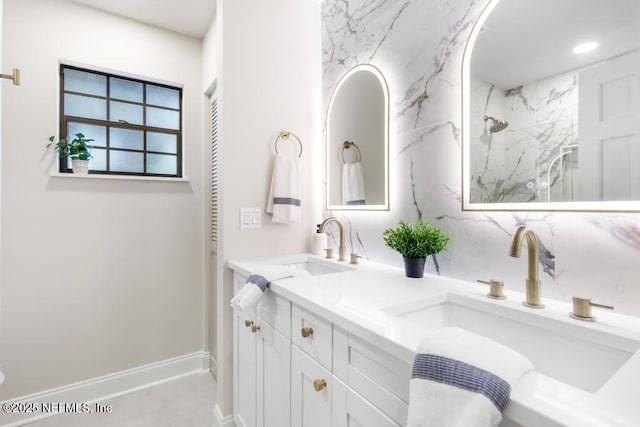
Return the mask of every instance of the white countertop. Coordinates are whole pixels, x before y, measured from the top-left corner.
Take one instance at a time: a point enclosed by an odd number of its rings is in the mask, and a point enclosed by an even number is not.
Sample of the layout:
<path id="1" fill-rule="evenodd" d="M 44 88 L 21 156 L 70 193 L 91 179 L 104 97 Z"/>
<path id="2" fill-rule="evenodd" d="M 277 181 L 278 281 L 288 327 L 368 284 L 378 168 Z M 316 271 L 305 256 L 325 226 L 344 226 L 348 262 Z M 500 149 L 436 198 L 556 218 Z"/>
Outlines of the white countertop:
<path id="1" fill-rule="evenodd" d="M 311 311 L 408 363 L 412 364 L 416 349 L 426 333 L 417 325 L 389 314 L 391 308 L 454 293 L 480 300 L 484 303 L 495 304 L 498 311 L 502 306 L 518 312 L 533 313 L 543 321 L 547 318 L 574 326 L 578 324 L 588 332 L 600 331 L 616 338 L 640 341 L 640 319 L 602 311 L 597 312 L 598 322 L 581 322 L 569 317 L 570 304 L 544 298 L 544 284 L 542 290 L 545 310 L 533 310 L 522 305 L 524 294 L 505 290 L 506 300 L 493 300 L 486 297 L 488 287 L 473 283 L 439 276 L 427 275 L 422 279 L 406 278 L 402 269 L 363 261 L 351 271 L 307 277 L 294 277 L 270 282 L 272 291 Z M 512 390 L 510 403 L 504 415 L 516 421 L 526 421 L 526 425 L 538 427 L 549 425 L 568 426 L 640 426 L 640 401 L 637 391 L 640 380 L 640 350 L 636 352 L 617 373 L 594 394 L 534 372 L 526 375 Z M 227 262 L 231 269 L 246 277 L 263 265 L 291 263 L 316 256 L 307 254 L 260 258 Z M 345 266 L 344 262 L 330 261 Z"/>

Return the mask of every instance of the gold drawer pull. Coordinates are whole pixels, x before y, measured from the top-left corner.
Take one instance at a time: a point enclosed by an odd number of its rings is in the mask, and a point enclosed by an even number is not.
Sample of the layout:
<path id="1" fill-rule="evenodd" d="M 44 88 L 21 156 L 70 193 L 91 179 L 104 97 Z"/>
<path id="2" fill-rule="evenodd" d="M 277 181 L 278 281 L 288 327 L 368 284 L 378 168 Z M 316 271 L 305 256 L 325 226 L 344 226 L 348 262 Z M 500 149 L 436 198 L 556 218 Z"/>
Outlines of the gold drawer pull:
<path id="1" fill-rule="evenodd" d="M 309 327 L 304 327 L 301 329 L 301 333 L 302 337 L 307 338 L 312 335 L 313 335 L 313 328 Z"/>
<path id="2" fill-rule="evenodd" d="M 260 330 L 260 326 L 256 324 L 254 324 L 251 326 L 251 330 L 254 334 L 255 333 Z"/>
<path id="3" fill-rule="evenodd" d="M 245 326 L 247 327 L 251 327 L 253 325 L 253 321 L 251 320 L 245 320 Z"/>
<path id="4" fill-rule="evenodd" d="M 325 379 L 317 379 L 313 381 L 314 388 L 317 392 L 322 391 L 325 387 L 326 389 L 327 384 Z"/>

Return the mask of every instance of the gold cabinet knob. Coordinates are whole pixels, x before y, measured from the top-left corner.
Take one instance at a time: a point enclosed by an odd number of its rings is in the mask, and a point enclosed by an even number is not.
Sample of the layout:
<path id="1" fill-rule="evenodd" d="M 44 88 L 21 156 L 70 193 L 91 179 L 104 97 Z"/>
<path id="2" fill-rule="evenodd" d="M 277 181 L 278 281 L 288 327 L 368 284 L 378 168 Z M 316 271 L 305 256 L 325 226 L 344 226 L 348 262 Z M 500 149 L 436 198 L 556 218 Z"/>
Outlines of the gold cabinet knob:
<path id="1" fill-rule="evenodd" d="M 260 330 L 260 326 L 256 324 L 254 324 L 251 326 L 251 330 L 254 334 L 255 333 Z"/>
<path id="2" fill-rule="evenodd" d="M 313 328 L 309 327 L 304 327 L 301 329 L 301 333 L 302 337 L 307 338 L 313 334 Z"/>
<path id="3" fill-rule="evenodd" d="M 253 321 L 251 320 L 245 320 L 245 326 L 247 327 L 251 327 L 253 325 Z"/>
<path id="4" fill-rule="evenodd" d="M 325 379 L 317 379 L 313 381 L 314 388 L 317 392 L 322 391 L 325 387 L 326 389 L 327 384 Z"/>

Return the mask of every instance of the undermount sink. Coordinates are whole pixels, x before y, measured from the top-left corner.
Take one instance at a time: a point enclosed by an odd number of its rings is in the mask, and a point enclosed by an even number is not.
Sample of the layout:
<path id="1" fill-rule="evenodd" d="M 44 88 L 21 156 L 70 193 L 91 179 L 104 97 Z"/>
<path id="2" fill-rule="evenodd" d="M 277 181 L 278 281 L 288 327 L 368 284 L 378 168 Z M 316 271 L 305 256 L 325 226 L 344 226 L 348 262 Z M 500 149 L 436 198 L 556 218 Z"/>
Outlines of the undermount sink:
<path id="1" fill-rule="evenodd" d="M 640 342 L 626 337 L 588 328 L 581 325 L 544 316 L 537 312 L 521 310 L 456 294 L 448 294 L 391 308 L 383 310 L 394 316 L 414 323 L 427 332 L 447 326 L 456 326 L 492 339 L 517 351 L 529 359 L 533 364 L 537 372 L 592 393 L 601 388 L 640 347 Z"/>
<path id="2" fill-rule="evenodd" d="M 306 258 L 282 264 L 280 264 L 294 268 L 292 269 L 307 271 L 311 276 L 336 273 L 354 270 L 356 268 L 345 263 L 340 264 L 334 261 L 311 257 Z"/>

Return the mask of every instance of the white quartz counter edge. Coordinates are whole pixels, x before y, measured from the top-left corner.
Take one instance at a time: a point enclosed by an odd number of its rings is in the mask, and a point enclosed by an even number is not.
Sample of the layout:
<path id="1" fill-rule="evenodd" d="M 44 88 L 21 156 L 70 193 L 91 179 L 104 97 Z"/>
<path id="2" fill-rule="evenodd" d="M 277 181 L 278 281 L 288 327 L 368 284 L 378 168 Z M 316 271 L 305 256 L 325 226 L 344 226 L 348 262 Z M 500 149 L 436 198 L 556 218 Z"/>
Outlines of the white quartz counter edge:
<path id="1" fill-rule="evenodd" d="M 449 293 L 458 294 L 489 301 L 497 306 L 507 306 L 513 310 L 532 312 L 522 305 L 523 293 L 505 291 L 507 300 L 497 301 L 486 298 L 487 289 L 479 285 L 459 280 L 429 275 L 422 279 L 407 278 L 401 269 L 373 263 L 363 262 L 352 271 L 273 281 L 270 286 L 272 290 L 302 307 L 312 311 L 351 333 L 383 349 L 411 365 L 418 345 L 426 333 L 411 323 L 388 314 L 396 307 L 434 298 L 441 298 Z M 595 395 L 536 373 L 529 374 L 514 387 L 506 415 L 515 421 L 526 421 L 527 425 L 544 426 L 632 426 L 640 424 L 640 408 L 633 404 L 636 395 L 634 391 L 640 378 L 640 353 L 636 355 Z M 640 319 L 610 313 L 598 312 L 598 323 L 581 323 L 585 328 L 640 340 Z M 270 257 L 227 262 L 229 267 L 246 277 L 262 265 L 287 263 L 308 258 L 308 253 L 292 256 Z M 570 304 L 545 299 L 546 309 L 538 311 L 542 321 L 547 317 L 570 323 L 578 322 L 568 316 Z M 626 390 L 629 395 L 620 398 L 618 390 Z"/>

